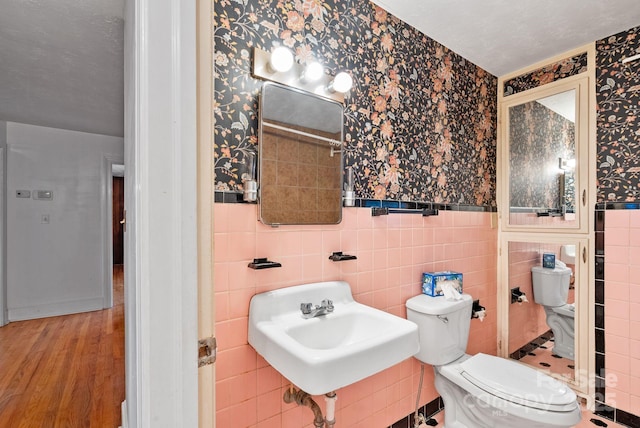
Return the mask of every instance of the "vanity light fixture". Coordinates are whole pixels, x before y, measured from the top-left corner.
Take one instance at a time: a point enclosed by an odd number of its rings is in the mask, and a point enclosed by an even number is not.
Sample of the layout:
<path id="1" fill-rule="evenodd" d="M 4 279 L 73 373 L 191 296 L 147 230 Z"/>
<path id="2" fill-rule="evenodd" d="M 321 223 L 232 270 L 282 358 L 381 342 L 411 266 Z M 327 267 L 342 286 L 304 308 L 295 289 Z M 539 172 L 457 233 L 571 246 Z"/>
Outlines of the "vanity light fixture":
<path id="1" fill-rule="evenodd" d="M 322 96 L 340 102 L 344 102 L 344 93 L 349 91 L 353 83 L 352 77 L 346 72 L 338 73 L 333 79 L 331 74 L 325 72 L 325 68 L 319 61 L 310 58 L 306 64 L 301 64 L 296 61 L 292 51 L 285 46 L 278 46 L 272 51 L 268 51 L 258 48 L 254 48 L 253 55 L 252 75 L 256 78 L 275 82 Z"/>
<path id="2" fill-rule="evenodd" d="M 294 61 L 293 55 L 291 51 L 285 47 L 281 46 L 278 47 L 271 53 L 269 61 L 269 67 L 272 72 L 277 72 L 284 73 L 288 71 L 293 67 Z"/>
<path id="3" fill-rule="evenodd" d="M 324 73 L 324 67 L 320 63 L 316 61 L 312 61 L 307 64 L 304 68 L 300 76 L 300 80 L 305 83 L 315 82 L 321 79 Z"/>
<path id="4" fill-rule="evenodd" d="M 352 88 L 353 82 L 351 75 L 346 72 L 342 71 L 337 74 L 333 80 L 329 85 L 328 90 L 332 92 L 346 93 Z"/>

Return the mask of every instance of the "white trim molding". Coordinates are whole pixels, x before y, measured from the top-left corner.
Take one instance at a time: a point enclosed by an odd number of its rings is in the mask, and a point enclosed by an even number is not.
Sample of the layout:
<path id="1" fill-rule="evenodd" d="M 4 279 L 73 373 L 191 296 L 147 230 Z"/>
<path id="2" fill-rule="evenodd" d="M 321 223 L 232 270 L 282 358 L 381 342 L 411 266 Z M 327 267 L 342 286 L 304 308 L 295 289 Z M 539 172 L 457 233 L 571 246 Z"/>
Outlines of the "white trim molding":
<path id="1" fill-rule="evenodd" d="M 127 352 L 127 421 L 130 428 L 195 427 L 198 423 L 197 354 L 196 138 L 196 2 L 173 0 L 134 0 L 134 5 L 127 8 L 127 18 L 133 19 L 133 26 L 125 35 L 125 44 L 129 63 L 125 66 L 127 111 L 125 135 L 132 147 L 125 148 L 126 168 L 125 189 L 136 193 L 125 200 L 134 206 L 127 205 L 127 234 L 125 251 L 133 251 L 125 260 L 125 271 L 130 260 L 134 259 L 134 272 L 124 273 L 135 284 L 124 284 L 135 289 L 126 293 L 135 304 L 125 307 L 127 321 L 135 324 L 127 327 L 129 348 Z"/>

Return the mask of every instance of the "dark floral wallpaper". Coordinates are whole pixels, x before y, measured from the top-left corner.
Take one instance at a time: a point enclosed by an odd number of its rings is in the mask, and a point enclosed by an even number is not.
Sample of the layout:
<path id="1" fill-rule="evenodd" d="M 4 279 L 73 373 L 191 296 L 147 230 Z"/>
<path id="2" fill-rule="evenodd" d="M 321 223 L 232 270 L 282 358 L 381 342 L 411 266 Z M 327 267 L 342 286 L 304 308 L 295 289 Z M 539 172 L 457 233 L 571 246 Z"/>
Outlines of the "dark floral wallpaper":
<path id="1" fill-rule="evenodd" d="M 598 188 L 597 199 L 598 203 L 609 202 L 640 202 L 640 119 L 640 59 L 623 65 L 620 60 L 640 53 L 640 26 L 596 42 L 597 71 L 596 80 L 597 102 L 597 151 L 597 172 Z"/>
<path id="2" fill-rule="evenodd" d="M 552 82 L 558 80 L 587 71 L 587 52 L 580 54 L 546 66 L 529 73 L 524 74 L 504 82 L 503 93 L 505 97 L 511 95 L 541 86 Z"/>
<path id="3" fill-rule="evenodd" d="M 574 123 L 534 100 L 510 108 L 509 118 L 510 122 L 509 148 L 510 174 L 510 206 L 522 208 L 559 208 L 560 186 L 559 158 L 575 159 L 575 128 Z M 572 176 L 569 176 L 569 191 L 565 193 L 565 203 L 569 212 L 574 210 L 575 191 L 571 191 Z"/>
<path id="4" fill-rule="evenodd" d="M 262 83 L 251 77 L 251 56 L 253 47 L 269 50 L 278 45 L 285 45 L 293 51 L 298 62 L 304 63 L 315 57 L 333 71 L 346 70 L 354 77 L 354 87 L 345 99 L 345 167 L 353 166 L 356 173 L 356 197 L 491 206 L 495 206 L 496 123 L 496 103 L 497 79 L 483 70 L 366 0 L 220 0 L 215 3 L 215 151 L 215 190 L 220 191 L 241 191 L 246 157 L 257 145 L 257 95 Z"/>

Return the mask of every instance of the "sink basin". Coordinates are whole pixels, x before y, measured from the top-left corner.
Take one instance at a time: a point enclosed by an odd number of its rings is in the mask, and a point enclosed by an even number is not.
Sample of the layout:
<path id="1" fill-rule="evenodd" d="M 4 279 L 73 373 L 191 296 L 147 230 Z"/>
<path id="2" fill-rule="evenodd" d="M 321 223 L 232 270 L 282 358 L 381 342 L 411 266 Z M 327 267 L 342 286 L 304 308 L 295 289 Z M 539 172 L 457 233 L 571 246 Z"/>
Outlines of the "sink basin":
<path id="1" fill-rule="evenodd" d="M 354 301 L 349 284 L 343 281 L 333 281 L 294 286 L 255 295 L 250 303 L 248 335 L 249 343 L 268 363 L 299 388 L 312 395 L 319 395 L 328 393 L 372 375 L 396 364 L 416 354 L 419 349 L 418 327 L 410 321 Z M 300 310 L 300 304 L 307 301 L 316 305 L 325 299 L 333 300 L 334 312 L 305 320 Z"/>

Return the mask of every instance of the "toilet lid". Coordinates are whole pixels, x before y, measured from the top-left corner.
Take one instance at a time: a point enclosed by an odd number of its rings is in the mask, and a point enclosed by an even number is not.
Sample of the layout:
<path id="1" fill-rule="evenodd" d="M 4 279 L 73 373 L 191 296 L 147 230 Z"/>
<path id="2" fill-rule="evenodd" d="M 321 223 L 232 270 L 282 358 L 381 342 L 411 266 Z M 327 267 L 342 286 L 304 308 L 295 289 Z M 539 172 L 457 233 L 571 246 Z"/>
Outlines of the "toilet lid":
<path id="1" fill-rule="evenodd" d="M 476 386 L 493 395 L 512 402 L 529 407 L 544 410 L 554 410 L 559 411 L 566 410 L 567 406 L 576 406 L 576 395 L 568 386 L 549 376 L 514 361 L 480 353 L 459 364 L 462 370 L 461 375 Z"/>

